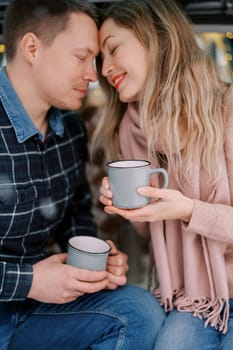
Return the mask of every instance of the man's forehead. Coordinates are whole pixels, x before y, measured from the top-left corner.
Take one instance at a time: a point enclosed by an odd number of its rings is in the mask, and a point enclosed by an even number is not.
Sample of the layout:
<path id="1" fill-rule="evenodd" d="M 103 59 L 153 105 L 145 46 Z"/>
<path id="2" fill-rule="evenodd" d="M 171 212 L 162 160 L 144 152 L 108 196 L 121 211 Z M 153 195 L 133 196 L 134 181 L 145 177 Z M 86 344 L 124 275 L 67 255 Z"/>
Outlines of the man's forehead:
<path id="1" fill-rule="evenodd" d="M 98 53 L 99 49 L 99 44 L 98 29 L 96 24 L 92 18 L 87 15 L 83 13 L 76 13 L 70 16 L 73 16 L 71 17 L 67 32 L 73 37 L 74 42 L 78 43 L 77 44 L 77 48 L 81 50 L 87 50 L 90 52 L 94 53 Z"/>

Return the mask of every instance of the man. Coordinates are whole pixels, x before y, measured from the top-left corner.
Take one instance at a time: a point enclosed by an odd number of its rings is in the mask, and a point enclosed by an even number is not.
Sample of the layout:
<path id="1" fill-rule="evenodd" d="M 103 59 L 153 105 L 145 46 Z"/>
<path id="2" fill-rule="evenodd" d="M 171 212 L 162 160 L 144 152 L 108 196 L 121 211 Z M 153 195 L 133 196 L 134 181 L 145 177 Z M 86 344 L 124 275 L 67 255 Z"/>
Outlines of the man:
<path id="1" fill-rule="evenodd" d="M 91 197 L 85 174 L 85 163 L 87 155 L 87 143 L 84 125 L 77 116 L 66 115 L 62 118 L 60 110 L 76 110 L 80 107 L 89 83 L 96 80 L 93 62 L 99 50 L 97 23 L 95 11 L 87 1 L 75 0 L 12 0 L 7 9 L 3 25 L 7 59 L 7 65 L 1 70 L 0 78 L 0 263 L 0 349 L 18 350 L 23 349 L 60 349 L 64 350 L 93 349 L 152 349 L 155 338 L 162 321 L 154 317 L 160 310 L 154 297 L 143 289 L 126 285 L 127 258 L 111 242 L 112 250 L 107 263 L 107 271 L 87 271 L 66 264 L 66 253 L 57 254 L 47 257 L 45 252 L 48 240 L 54 236 L 65 253 L 69 237 L 76 235 L 96 235 L 96 228 L 91 213 Z"/>

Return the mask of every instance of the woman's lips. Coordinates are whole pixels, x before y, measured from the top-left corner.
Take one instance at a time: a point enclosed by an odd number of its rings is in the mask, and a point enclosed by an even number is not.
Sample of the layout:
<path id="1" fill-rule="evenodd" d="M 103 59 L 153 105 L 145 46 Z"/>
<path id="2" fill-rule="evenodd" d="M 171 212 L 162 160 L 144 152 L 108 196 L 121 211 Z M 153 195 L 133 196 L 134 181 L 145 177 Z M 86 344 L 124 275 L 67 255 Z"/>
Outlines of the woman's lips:
<path id="1" fill-rule="evenodd" d="M 120 74 L 116 76 L 115 75 L 112 79 L 112 81 L 114 85 L 115 89 L 118 89 L 124 79 L 126 74 L 125 73 L 121 73 L 123 74 Z"/>

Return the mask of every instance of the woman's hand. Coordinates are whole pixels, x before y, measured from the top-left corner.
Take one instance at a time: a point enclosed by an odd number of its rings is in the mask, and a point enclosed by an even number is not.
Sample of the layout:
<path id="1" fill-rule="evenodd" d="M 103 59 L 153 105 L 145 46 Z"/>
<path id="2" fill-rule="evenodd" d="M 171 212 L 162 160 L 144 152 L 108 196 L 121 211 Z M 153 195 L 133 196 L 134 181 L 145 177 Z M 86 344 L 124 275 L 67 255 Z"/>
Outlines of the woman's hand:
<path id="1" fill-rule="evenodd" d="M 104 177 L 102 180 L 102 184 L 100 190 L 101 195 L 100 195 L 99 199 L 101 203 L 107 206 L 110 205 L 112 205 L 112 193 L 110 189 L 110 184 L 109 179 L 108 177 Z"/>
<path id="2" fill-rule="evenodd" d="M 193 206 L 193 200 L 189 198 L 184 196 L 180 191 L 169 189 L 160 189 L 152 187 L 146 186 L 140 187 L 138 190 L 139 193 L 144 196 L 150 197 L 152 200 L 149 204 L 142 208 L 136 209 L 119 209 L 112 205 L 111 198 L 111 193 L 107 179 L 103 180 L 101 191 L 102 194 L 100 198 L 101 202 L 105 205 L 104 209 L 106 213 L 111 214 L 117 214 L 132 222 L 151 222 L 163 220 L 168 220 L 179 219 L 185 222 L 189 222 L 192 214 Z"/>
<path id="3" fill-rule="evenodd" d="M 107 267 L 106 269 L 108 273 L 108 278 L 109 282 L 107 286 L 107 289 L 111 289 L 111 290 L 115 289 L 119 286 L 122 286 L 126 284 L 127 280 L 126 274 L 128 270 L 128 266 L 127 262 L 128 258 L 127 255 L 122 252 L 118 250 L 112 241 L 108 240 L 107 242 L 111 245 L 111 249 L 107 262 Z"/>

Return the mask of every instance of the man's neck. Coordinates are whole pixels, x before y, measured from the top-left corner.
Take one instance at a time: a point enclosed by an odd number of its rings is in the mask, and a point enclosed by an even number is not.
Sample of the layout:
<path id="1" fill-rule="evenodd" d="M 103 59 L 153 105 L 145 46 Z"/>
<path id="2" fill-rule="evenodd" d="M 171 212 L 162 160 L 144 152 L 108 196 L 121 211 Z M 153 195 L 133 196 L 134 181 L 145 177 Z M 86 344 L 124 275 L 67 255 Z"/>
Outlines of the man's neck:
<path id="1" fill-rule="evenodd" d="M 46 117 L 50 106 L 45 103 L 41 98 L 33 83 L 33 79 L 31 79 L 29 73 L 22 70 L 24 69 L 15 68 L 15 64 L 7 66 L 7 74 L 10 81 L 26 111 L 31 119 L 33 123 L 36 127 L 45 137 L 47 130 L 48 126 L 48 122 Z M 25 79 L 28 75 L 29 79 Z"/>

